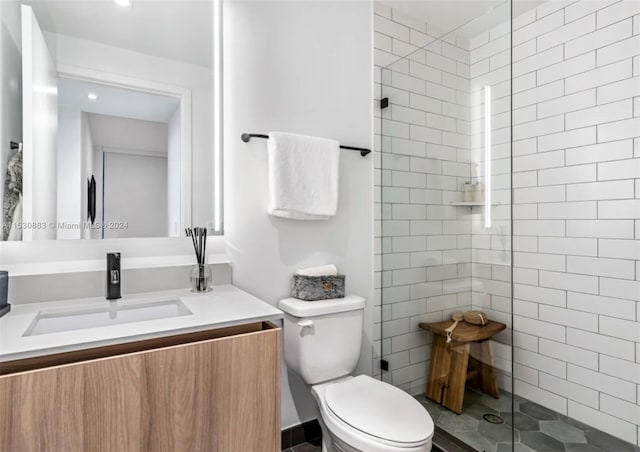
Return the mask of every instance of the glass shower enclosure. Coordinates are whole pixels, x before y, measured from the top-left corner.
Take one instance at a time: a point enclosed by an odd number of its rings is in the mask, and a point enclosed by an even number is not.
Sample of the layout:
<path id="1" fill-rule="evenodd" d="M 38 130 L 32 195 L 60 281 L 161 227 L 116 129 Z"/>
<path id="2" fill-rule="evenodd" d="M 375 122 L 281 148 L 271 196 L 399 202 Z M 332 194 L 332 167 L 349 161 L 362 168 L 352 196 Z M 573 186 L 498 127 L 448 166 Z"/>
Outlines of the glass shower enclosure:
<path id="1" fill-rule="evenodd" d="M 640 299 L 638 229 L 637 169 L 613 177 L 613 170 L 629 165 L 640 169 L 640 153 L 631 149 L 640 142 L 638 97 L 640 78 L 628 70 L 632 60 L 640 64 L 640 35 L 629 28 L 633 20 L 640 23 L 638 2 L 592 1 L 563 2 L 428 1 L 374 3 L 376 132 L 375 227 L 377 318 L 373 368 L 378 377 L 414 395 L 427 408 L 436 426 L 436 441 L 448 441 L 479 451 L 580 450 L 637 451 L 640 419 L 640 325 L 632 308 Z M 635 183 L 637 192 L 596 185 L 600 180 L 625 179 L 628 190 Z M 468 316 L 448 336 L 447 329 L 466 312 Z M 614 128 L 607 125 L 613 119 L 622 120 Z M 608 41 L 618 43 L 616 48 L 606 49 Z M 619 197 L 627 203 L 608 204 Z M 603 41 L 605 34 L 617 36 Z"/>

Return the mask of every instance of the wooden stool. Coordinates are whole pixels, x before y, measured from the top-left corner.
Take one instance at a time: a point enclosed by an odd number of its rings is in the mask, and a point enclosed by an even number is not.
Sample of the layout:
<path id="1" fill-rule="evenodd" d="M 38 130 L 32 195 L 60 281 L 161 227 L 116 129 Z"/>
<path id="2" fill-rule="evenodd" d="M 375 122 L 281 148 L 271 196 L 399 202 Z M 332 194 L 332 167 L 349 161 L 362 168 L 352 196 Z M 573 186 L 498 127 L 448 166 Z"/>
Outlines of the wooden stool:
<path id="1" fill-rule="evenodd" d="M 419 323 L 420 328 L 430 331 L 434 333 L 434 339 L 429 369 L 429 375 L 426 396 L 458 414 L 462 413 L 466 381 L 495 398 L 499 396 L 491 337 L 506 328 L 505 324 L 489 320 L 485 326 L 471 324 L 461 321 L 453 332 L 451 343 L 447 344 L 445 330 L 454 322 L 450 320 L 436 323 Z"/>

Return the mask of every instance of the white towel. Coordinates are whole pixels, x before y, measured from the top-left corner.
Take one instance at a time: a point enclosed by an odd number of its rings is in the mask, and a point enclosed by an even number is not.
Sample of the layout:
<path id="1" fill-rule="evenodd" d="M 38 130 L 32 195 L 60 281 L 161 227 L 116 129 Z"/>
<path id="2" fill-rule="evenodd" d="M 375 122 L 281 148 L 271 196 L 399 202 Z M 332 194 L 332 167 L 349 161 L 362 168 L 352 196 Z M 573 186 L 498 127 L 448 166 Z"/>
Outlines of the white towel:
<path id="1" fill-rule="evenodd" d="M 295 273 L 299 275 L 312 276 L 334 276 L 338 274 L 337 267 L 333 264 L 326 265 L 318 266 L 314 267 L 310 267 L 302 269 L 298 269 Z"/>
<path id="2" fill-rule="evenodd" d="M 339 143 L 333 140 L 279 132 L 270 132 L 268 143 L 269 195 L 268 214 L 293 219 L 310 220 L 327 219 L 337 213 L 338 188 Z"/>

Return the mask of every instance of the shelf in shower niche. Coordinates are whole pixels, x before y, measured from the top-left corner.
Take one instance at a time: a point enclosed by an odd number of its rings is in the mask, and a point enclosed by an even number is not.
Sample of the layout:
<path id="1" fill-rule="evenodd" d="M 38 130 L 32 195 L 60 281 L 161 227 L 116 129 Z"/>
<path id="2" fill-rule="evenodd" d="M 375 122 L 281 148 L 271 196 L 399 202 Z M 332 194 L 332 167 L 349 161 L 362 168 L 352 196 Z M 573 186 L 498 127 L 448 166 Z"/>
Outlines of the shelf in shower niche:
<path id="1" fill-rule="evenodd" d="M 484 202 L 451 202 L 450 205 L 453 206 L 471 207 L 478 206 L 484 206 Z M 491 204 L 493 205 L 491 206 L 498 206 L 502 204 L 499 202 L 495 202 Z"/>

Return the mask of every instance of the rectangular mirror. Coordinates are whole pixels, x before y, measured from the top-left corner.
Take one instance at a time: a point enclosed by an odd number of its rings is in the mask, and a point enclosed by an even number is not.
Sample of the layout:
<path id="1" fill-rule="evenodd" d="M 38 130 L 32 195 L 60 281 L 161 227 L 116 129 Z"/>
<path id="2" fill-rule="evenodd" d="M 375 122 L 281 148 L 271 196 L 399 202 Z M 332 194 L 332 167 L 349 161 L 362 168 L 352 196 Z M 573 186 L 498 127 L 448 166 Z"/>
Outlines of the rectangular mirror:
<path id="1" fill-rule="evenodd" d="M 214 122 L 217 112 L 214 96 L 216 80 L 214 66 L 217 28 L 213 0 L 156 1 L 152 0 L 107 0 L 85 1 L 37 0 L 3 0 L 0 4 L 1 33 L 0 37 L 2 122 L 0 130 L 0 198 L 3 208 L 2 240 L 44 240 L 161 237 L 182 237 L 185 228 L 194 224 L 210 227 L 210 232 L 221 232 L 218 206 L 220 159 L 215 145 Z"/>

